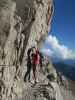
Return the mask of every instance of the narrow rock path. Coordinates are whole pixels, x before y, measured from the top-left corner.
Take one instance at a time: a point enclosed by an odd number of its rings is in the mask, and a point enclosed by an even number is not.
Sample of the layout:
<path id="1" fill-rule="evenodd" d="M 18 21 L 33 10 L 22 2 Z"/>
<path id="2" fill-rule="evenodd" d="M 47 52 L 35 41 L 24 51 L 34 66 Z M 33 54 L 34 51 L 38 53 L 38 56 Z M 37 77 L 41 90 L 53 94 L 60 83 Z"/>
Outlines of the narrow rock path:
<path id="1" fill-rule="evenodd" d="M 22 100 L 56 100 L 55 97 L 55 92 L 54 91 L 49 84 L 41 83 L 43 82 L 37 82 L 39 83 L 35 83 L 37 84 L 35 85 L 32 87 L 31 88 L 32 84 L 30 83 L 26 83 L 26 87 L 28 87 L 23 91 L 23 95 L 22 98 L 23 96 Z"/>

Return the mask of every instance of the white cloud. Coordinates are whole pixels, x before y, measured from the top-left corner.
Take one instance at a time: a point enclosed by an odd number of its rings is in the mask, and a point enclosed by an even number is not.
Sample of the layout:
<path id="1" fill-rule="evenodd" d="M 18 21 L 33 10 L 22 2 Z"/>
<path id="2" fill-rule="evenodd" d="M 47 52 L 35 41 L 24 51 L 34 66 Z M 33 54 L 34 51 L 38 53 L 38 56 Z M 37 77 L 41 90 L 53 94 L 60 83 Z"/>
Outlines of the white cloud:
<path id="1" fill-rule="evenodd" d="M 52 55 L 54 53 L 49 49 L 44 48 L 41 50 L 44 54 L 48 55 Z"/>
<path id="2" fill-rule="evenodd" d="M 59 43 L 59 41 L 55 36 L 49 35 L 46 40 L 46 44 L 50 45 L 50 46 L 52 50 L 52 51 L 50 49 L 48 50 L 45 51 L 49 51 L 50 50 L 50 52 L 52 52 L 51 54 L 52 54 L 63 59 L 75 59 L 75 53 L 73 53 L 73 51 L 66 46 Z"/>

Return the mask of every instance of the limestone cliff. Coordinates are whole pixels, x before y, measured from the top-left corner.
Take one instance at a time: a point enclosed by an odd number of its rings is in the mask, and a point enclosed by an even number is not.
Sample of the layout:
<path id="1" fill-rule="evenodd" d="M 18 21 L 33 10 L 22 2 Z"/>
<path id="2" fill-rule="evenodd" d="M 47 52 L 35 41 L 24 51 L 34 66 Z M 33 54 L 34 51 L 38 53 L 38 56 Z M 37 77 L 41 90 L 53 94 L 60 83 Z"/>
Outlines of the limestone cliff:
<path id="1" fill-rule="evenodd" d="M 44 88 L 44 83 L 41 87 L 41 84 L 38 86 L 36 86 L 39 90 L 39 86 L 42 88 L 40 92 L 40 93 L 42 97 L 35 98 L 38 96 L 32 96 L 34 94 L 31 94 L 35 92 L 34 90 L 30 93 L 30 92 L 25 92 L 26 91 L 25 87 L 26 88 L 24 83 L 23 78 L 25 71 L 26 67 L 25 66 L 26 62 L 25 60 L 27 48 L 32 45 L 35 41 L 36 40 L 38 41 L 38 45 L 40 48 L 41 40 L 43 40 L 45 36 L 46 37 L 49 30 L 50 30 L 50 26 L 53 12 L 53 4 L 52 0 L 16 0 L 0 0 L 0 100 L 38 100 L 44 100 L 45 99 L 50 100 L 50 96 L 52 99 L 52 95 L 50 89 L 49 90 L 50 91 L 49 93 L 47 88 L 47 87 L 52 88 L 49 86 L 45 86 Z M 28 99 L 29 97 L 27 96 L 27 99 L 24 96 L 29 95 L 27 94 L 31 93 L 30 94 L 30 99 Z M 29 89 L 33 90 L 30 88 L 29 88 Z M 38 91 L 37 93 L 39 93 Z M 23 94 L 24 92 L 24 95 Z M 31 98 L 32 97 L 32 99 Z"/>

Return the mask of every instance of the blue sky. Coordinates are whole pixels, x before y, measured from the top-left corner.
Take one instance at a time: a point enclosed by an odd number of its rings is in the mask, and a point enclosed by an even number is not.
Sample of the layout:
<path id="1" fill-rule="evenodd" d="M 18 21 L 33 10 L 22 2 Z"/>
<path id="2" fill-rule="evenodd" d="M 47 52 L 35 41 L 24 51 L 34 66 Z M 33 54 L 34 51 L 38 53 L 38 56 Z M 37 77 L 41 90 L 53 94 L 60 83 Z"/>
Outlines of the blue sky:
<path id="1" fill-rule="evenodd" d="M 54 0 L 54 9 L 55 9 L 53 18 L 51 27 L 51 31 L 49 32 L 49 36 L 47 38 L 45 42 L 45 44 L 42 50 L 43 52 L 48 54 L 48 55 L 58 57 L 64 59 L 75 59 L 75 43 L 74 45 L 75 41 L 75 0 Z"/>
<path id="2" fill-rule="evenodd" d="M 56 35 L 56 36 L 60 41 L 62 43 L 66 45 L 70 48 L 75 52 L 75 44 L 74 46 L 75 40 L 75 0 L 54 0 L 54 4 L 55 10 L 52 23 L 52 28 L 50 34 Z"/>

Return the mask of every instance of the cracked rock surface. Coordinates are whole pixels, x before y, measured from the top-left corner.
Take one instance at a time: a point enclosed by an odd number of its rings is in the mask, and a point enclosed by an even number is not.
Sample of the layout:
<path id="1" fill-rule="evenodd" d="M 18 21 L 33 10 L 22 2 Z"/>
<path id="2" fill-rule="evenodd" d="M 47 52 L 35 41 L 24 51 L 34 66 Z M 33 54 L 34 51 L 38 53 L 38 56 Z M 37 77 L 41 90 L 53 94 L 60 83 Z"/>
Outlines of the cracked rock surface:
<path id="1" fill-rule="evenodd" d="M 26 72 L 26 54 L 28 49 L 35 41 L 37 39 L 39 48 L 41 47 L 42 43 L 47 35 L 47 34 L 51 27 L 51 23 L 53 12 L 53 0 L 0 0 L 0 100 L 58 100 L 60 99 L 56 99 L 56 90 L 54 89 L 58 89 L 58 94 L 60 90 L 58 86 L 54 87 L 53 83 L 51 84 L 52 83 L 48 80 L 47 80 L 46 75 L 44 76 L 41 72 L 40 74 L 40 78 L 38 83 L 34 86 L 33 87 L 31 83 L 24 83 L 24 80 L 23 80 L 25 72 Z M 44 81 L 43 77 L 45 77 L 46 79 L 46 81 Z M 55 71 L 52 73 L 56 73 Z M 55 84 L 57 83 L 55 82 L 54 82 Z"/>

